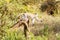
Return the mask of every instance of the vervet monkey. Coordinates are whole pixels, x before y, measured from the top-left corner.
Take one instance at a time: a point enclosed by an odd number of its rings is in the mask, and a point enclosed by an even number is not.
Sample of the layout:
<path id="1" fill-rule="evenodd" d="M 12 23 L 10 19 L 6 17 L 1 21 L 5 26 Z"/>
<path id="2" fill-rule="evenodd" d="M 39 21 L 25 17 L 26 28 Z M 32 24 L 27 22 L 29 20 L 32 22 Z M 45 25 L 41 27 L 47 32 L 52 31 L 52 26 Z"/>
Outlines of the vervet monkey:
<path id="1" fill-rule="evenodd" d="M 52 15 L 55 13 L 54 11 L 56 11 L 57 14 L 58 12 L 57 8 L 58 10 L 58 5 L 56 5 L 60 3 L 60 1 L 52 0 L 47 0 L 43 3 L 42 3 L 40 8 L 42 12 L 47 12 L 47 14 Z"/>

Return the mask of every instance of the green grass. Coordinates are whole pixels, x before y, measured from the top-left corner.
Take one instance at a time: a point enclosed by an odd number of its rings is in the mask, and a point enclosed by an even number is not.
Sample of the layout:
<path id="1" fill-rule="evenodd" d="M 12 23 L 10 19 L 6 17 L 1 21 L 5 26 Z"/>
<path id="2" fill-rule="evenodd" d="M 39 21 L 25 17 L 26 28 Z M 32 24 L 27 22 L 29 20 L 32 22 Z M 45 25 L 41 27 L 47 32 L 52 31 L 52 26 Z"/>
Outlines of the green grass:
<path id="1" fill-rule="evenodd" d="M 2 40 L 26 40 L 24 36 L 23 32 L 19 31 L 7 31 L 7 32 L 3 38 Z M 28 39 L 33 40 L 48 40 L 48 38 L 44 36 L 43 37 L 39 36 L 34 36 L 31 32 L 30 34 L 30 38 Z"/>

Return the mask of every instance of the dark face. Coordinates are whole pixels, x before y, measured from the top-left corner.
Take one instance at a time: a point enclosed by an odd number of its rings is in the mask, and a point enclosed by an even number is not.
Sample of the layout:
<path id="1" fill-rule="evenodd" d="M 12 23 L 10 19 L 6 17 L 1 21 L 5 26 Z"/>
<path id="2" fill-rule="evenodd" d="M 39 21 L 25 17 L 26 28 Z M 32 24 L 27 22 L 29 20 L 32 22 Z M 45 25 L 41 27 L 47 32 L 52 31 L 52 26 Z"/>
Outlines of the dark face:
<path id="1" fill-rule="evenodd" d="M 54 13 L 55 12 L 51 10 L 51 11 L 46 12 L 50 15 L 53 15 Z"/>

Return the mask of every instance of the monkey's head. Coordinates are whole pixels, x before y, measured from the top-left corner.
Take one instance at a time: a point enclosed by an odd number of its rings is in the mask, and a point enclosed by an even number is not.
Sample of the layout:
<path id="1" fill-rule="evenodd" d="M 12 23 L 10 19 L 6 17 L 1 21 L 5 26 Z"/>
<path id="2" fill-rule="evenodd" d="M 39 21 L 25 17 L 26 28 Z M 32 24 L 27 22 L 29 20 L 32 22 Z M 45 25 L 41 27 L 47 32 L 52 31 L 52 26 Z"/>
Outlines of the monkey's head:
<path id="1" fill-rule="evenodd" d="M 48 5 L 43 3 L 40 8 L 42 12 L 45 12 L 48 7 Z"/>

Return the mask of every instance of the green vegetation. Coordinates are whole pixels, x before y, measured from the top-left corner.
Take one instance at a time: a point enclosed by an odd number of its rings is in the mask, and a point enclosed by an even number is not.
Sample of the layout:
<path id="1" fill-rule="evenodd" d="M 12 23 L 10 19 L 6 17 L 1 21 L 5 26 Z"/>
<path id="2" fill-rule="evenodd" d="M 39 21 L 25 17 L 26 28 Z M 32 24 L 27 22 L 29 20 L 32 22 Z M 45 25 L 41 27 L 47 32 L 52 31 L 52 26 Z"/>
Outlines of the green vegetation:
<path id="1" fill-rule="evenodd" d="M 11 26 L 20 20 L 19 19 L 18 17 L 21 13 L 29 12 L 29 13 L 38 13 L 39 15 L 39 17 L 43 19 L 43 23 L 42 24 L 39 24 L 40 26 L 38 27 L 38 25 L 37 26 L 38 28 L 40 28 L 39 30 L 37 28 L 35 28 L 32 30 L 33 32 L 30 32 L 30 38 L 29 38 L 30 40 L 60 40 L 60 34 L 59 33 L 60 33 L 60 14 L 59 13 L 60 13 L 59 9 L 60 10 L 60 8 L 58 7 L 59 8 L 58 10 L 58 14 L 55 13 L 54 15 L 54 17 L 50 15 L 47 15 L 44 12 L 41 12 L 41 10 L 39 8 L 40 8 L 40 4 L 46 0 L 0 0 L 0 40 L 27 40 L 25 39 L 24 32 L 19 29 L 11 29 Z M 37 30 L 37 32 L 39 31 L 39 34 L 36 33 L 34 30 Z M 36 33 L 38 36 L 33 35 Z M 43 27 L 43 29 L 41 29 L 41 27 Z M 35 33 L 33 33 L 34 31 Z M 59 30 L 56 30 L 59 29 Z M 58 31 L 56 32 L 56 31 Z M 42 25 L 42 26 L 41 25 Z M 34 26 L 35 27 L 35 26 Z M 41 30 L 40 30 L 41 29 Z"/>

